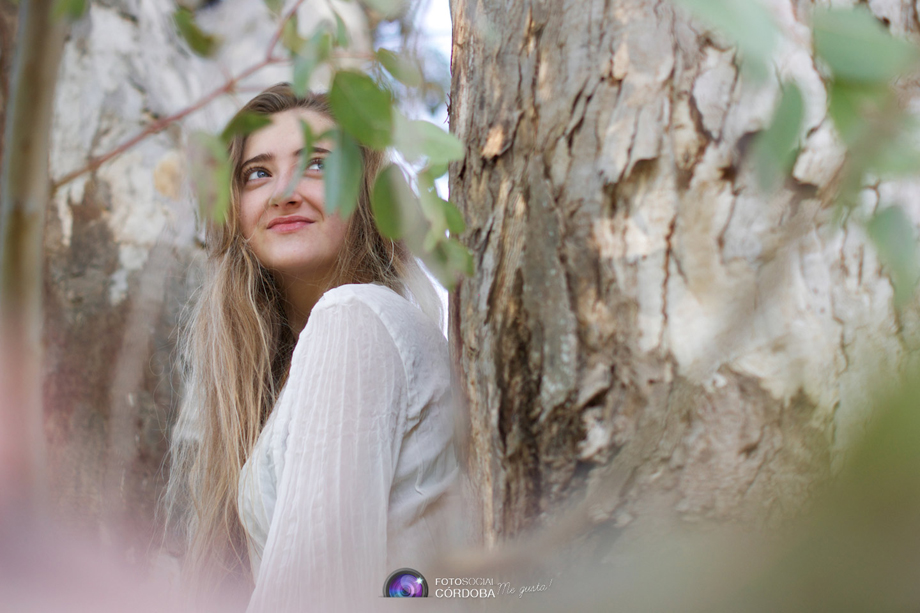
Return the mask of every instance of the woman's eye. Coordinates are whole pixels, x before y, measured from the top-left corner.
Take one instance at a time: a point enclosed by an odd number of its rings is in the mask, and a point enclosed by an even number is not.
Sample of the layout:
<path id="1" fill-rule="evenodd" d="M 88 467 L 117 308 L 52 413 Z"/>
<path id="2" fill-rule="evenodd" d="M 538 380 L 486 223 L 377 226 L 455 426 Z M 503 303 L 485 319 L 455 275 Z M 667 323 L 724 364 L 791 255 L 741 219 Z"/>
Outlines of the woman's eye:
<path id="1" fill-rule="evenodd" d="M 247 182 L 263 178 L 269 177 L 269 173 L 265 170 L 261 168 L 256 168 L 254 169 L 248 170 L 244 176 L 244 181 Z"/>
<path id="2" fill-rule="evenodd" d="M 314 158 L 308 162 L 307 169 L 309 171 L 322 171 L 324 168 L 324 158 Z"/>

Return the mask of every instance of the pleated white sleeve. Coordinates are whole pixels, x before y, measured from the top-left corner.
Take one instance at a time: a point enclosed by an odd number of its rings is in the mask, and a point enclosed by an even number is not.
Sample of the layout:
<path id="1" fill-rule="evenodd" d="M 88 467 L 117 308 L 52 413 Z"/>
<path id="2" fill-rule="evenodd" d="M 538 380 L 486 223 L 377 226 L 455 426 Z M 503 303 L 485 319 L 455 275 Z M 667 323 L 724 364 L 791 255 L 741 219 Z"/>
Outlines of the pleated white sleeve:
<path id="1" fill-rule="evenodd" d="M 277 613 L 319 611 L 374 611 L 380 604 L 382 585 L 386 577 L 388 499 L 401 443 L 407 404 L 407 375 L 398 349 L 387 327 L 368 305 L 356 300 L 317 304 L 292 357 L 291 376 L 286 385 L 286 403 L 290 408 L 290 428 L 278 485 L 276 501 L 255 586 L 247 613 Z"/>

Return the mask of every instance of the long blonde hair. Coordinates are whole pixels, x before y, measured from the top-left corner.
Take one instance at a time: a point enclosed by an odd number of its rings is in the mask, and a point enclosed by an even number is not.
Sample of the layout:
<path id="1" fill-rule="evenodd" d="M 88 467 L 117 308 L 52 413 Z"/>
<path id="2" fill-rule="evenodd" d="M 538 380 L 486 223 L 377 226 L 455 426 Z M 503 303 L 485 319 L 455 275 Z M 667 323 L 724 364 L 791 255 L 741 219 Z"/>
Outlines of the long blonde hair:
<path id="1" fill-rule="evenodd" d="M 283 311 L 284 298 L 271 272 L 261 265 L 241 233 L 239 215 L 242 159 L 246 138 L 237 135 L 228 146 L 232 165 L 231 204 L 226 224 L 205 221 L 207 259 L 204 282 L 183 326 L 180 351 L 183 362 L 185 396 L 170 441 L 170 476 L 165 496 L 167 530 L 184 543 L 183 575 L 190 585 L 213 587 L 227 578 L 251 578 L 244 532 L 237 509 L 238 479 L 284 383 L 296 340 Z M 386 161 L 383 153 L 362 147 L 364 170 L 356 209 L 348 221 L 345 244 L 326 289 L 346 283 L 380 283 L 415 301 L 434 320 L 440 322 L 440 302 L 433 287 L 403 242 L 384 238 L 377 229 L 370 206 L 370 194 L 375 178 Z M 308 109 L 333 117 L 324 94 L 310 94 L 304 98 L 296 97 L 287 83 L 271 87 L 254 98 L 240 111 L 268 116 L 291 109 Z"/>

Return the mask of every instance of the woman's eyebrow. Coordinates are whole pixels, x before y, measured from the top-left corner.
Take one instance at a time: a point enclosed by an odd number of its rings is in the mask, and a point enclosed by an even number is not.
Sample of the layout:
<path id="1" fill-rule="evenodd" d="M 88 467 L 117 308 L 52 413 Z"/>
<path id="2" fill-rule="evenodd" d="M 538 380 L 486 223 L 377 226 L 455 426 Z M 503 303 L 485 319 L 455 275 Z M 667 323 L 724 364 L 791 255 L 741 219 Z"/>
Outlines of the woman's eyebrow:
<path id="1" fill-rule="evenodd" d="M 244 168 L 251 164 L 273 161 L 275 157 L 274 153 L 266 152 L 257 155 L 244 162 L 240 167 Z M 326 154 L 330 153 L 329 149 L 315 145 L 312 152 Z M 298 157 L 302 155 L 304 150 L 303 147 L 293 153 L 293 157 Z"/>
<path id="2" fill-rule="evenodd" d="M 244 163 L 240 166 L 244 168 L 250 164 L 255 163 L 259 163 L 266 162 L 274 160 L 274 153 L 262 153 L 255 156 L 244 162 Z"/>

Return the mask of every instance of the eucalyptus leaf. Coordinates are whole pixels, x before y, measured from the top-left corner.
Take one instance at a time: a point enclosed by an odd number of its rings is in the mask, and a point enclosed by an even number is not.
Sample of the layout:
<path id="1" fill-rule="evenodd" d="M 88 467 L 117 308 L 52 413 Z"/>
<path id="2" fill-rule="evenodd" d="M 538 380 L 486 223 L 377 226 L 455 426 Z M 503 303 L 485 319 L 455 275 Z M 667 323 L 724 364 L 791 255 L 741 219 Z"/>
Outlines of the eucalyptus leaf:
<path id="1" fill-rule="evenodd" d="M 199 205 L 199 210 L 202 217 L 208 217 L 218 224 L 226 221 L 230 200 L 231 166 L 225 143 L 218 137 L 202 132 L 195 132 L 190 137 L 190 162 L 193 185 Z"/>
<path id="2" fill-rule="evenodd" d="M 466 228 L 465 221 L 462 214 L 454 204 L 448 201 L 440 200 L 444 209 L 447 226 L 452 235 L 462 235 Z"/>
<path id="3" fill-rule="evenodd" d="M 438 236 L 444 236 L 448 228 L 447 220 L 445 215 L 445 211 L 440 198 L 434 189 L 420 189 L 419 196 L 420 208 L 424 216 L 430 222 L 430 232 Z M 422 247 L 429 251 L 432 246 Z"/>
<path id="4" fill-rule="evenodd" d="M 456 239 L 447 239 L 443 244 L 448 260 L 448 264 L 451 270 L 462 273 L 468 276 L 472 275 L 474 271 L 474 264 L 472 255 L 466 247 Z"/>
<path id="5" fill-rule="evenodd" d="M 439 178 L 447 173 L 449 168 L 447 162 L 435 163 L 431 163 L 429 159 L 429 162 L 424 171 L 431 176 L 432 180 Z"/>
<path id="6" fill-rule="evenodd" d="M 776 42 L 779 37 L 777 27 L 769 11 L 760 0 L 675 0 L 675 3 L 688 9 L 692 15 L 708 26 L 717 30 L 737 45 L 743 56 L 746 67 L 753 71 L 754 76 L 762 76 L 766 74 L 766 68 L 769 64 Z"/>
<path id="7" fill-rule="evenodd" d="M 343 20 L 337 11 L 333 11 L 336 25 L 335 32 L 335 37 L 334 41 L 336 46 L 341 47 L 348 47 L 350 41 L 347 28 Z"/>
<path id="8" fill-rule="evenodd" d="M 283 6 L 285 0 L 264 0 L 265 5 L 271 13 L 277 16 L 280 16 Z"/>
<path id="9" fill-rule="evenodd" d="M 423 157 L 427 158 L 429 165 L 437 166 L 452 161 L 462 159 L 464 152 L 463 144 L 454 136 L 430 122 L 419 120 L 407 120 L 397 112 L 393 114 L 395 121 L 394 135 L 395 145 L 407 160 L 414 161 Z"/>
<path id="10" fill-rule="evenodd" d="M 309 82 L 316 63 L 312 57 L 296 56 L 293 63 L 293 72 L 291 85 L 294 95 L 300 98 L 305 97 L 309 89 Z"/>
<path id="11" fill-rule="evenodd" d="M 296 55 L 300 53 L 307 41 L 299 34 L 299 28 L 297 16 L 295 12 L 287 19 L 282 27 L 282 33 L 281 40 L 282 44 L 292 55 Z"/>
<path id="12" fill-rule="evenodd" d="M 195 21 L 194 14 L 189 10 L 183 7 L 179 7 L 173 14 L 173 20 L 180 34 L 195 54 L 205 57 L 212 56 L 216 51 L 220 41 L 219 37 L 207 33 L 201 30 Z"/>
<path id="13" fill-rule="evenodd" d="M 423 253 L 421 258 L 431 272 L 449 291 L 453 291 L 456 287 L 459 275 L 471 276 L 473 272 L 473 259 L 468 249 L 456 240 L 446 238 L 439 241 L 430 252 Z"/>
<path id="14" fill-rule="evenodd" d="M 362 0 L 363 4 L 369 8 L 380 14 L 383 19 L 387 20 L 391 20 L 399 16 L 405 12 L 407 4 L 404 0 Z"/>
<path id="15" fill-rule="evenodd" d="M 293 193 L 304 174 L 310 161 L 313 157 L 315 139 L 310 125 L 302 119 L 298 120 L 301 128 L 303 145 L 299 157 L 298 166 L 296 170 L 284 192 L 283 199 L 289 198 Z"/>
<path id="16" fill-rule="evenodd" d="M 381 89 L 366 74 L 350 71 L 338 71 L 335 76 L 329 94 L 329 103 L 336 121 L 342 128 L 367 146 L 380 150 L 390 144 L 393 121 L 392 99 L 388 93 Z"/>
<path id="17" fill-rule="evenodd" d="M 916 238 L 913 231 L 913 224 L 900 207 L 890 206 L 876 213 L 867 225 L 868 234 L 875 245 L 881 262 L 887 267 L 894 287 L 894 301 L 897 306 L 902 306 L 913 296 L 920 276 L 920 263 Z"/>
<path id="18" fill-rule="evenodd" d="M 920 152 L 916 144 L 916 135 L 912 134 L 913 138 L 908 138 L 904 135 L 898 138 L 891 139 L 883 144 L 880 150 L 870 157 L 867 161 L 866 170 L 880 177 L 889 178 L 917 174 L 920 170 Z"/>
<path id="19" fill-rule="evenodd" d="M 835 126 L 843 141 L 848 147 L 854 144 L 864 137 L 871 128 L 871 117 L 878 118 L 887 107 L 891 99 L 891 94 L 887 86 L 835 80 L 828 86 L 828 114 L 834 122 Z"/>
<path id="20" fill-rule="evenodd" d="M 353 137 L 339 128 L 333 131 L 333 148 L 325 160 L 324 167 L 325 197 L 326 208 L 331 212 L 338 211 L 341 217 L 345 218 L 355 209 L 361 185 L 363 174 L 363 163 L 360 147 Z"/>
<path id="21" fill-rule="evenodd" d="M 417 215 L 414 220 L 410 217 L 417 207 L 414 202 L 415 197 L 402 172 L 397 166 L 390 164 L 377 176 L 371 195 L 371 206 L 379 230 L 386 238 L 399 239 L 403 237 L 408 229 L 417 222 Z"/>
<path id="22" fill-rule="evenodd" d="M 784 89 L 770 126 L 758 135 L 754 145 L 754 154 L 762 187 L 770 187 L 781 176 L 786 174 L 791 170 L 797 149 L 804 116 L 804 99 L 798 87 L 793 84 L 787 84 Z"/>
<path id="23" fill-rule="evenodd" d="M 244 112 L 236 115 L 227 125 L 221 134 L 220 138 L 224 143 L 228 144 L 235 135 L 247 136 L 257 130 L 270 124 L 271 120 L 269 116 L 248 112 Z"/>
<path id="24" fill-rule="evenodd" d="M 294 57 L 292 87 L 296 96 L 301 97 L 305 96 L 309 89 L 310 77 L 318 66 L 330 57 L 332 49 L 332 37 L 325 28 L 318 28 L 310 38 L 301 45 L 299 54 Z"/>
<path id="25" fill-rule="evenodd" d="M 384 48 L 380 48 L 376 53 L 377 59 L 384 69 L 392 75 L 397 80 L 410 87 L 416 87 L 422 84 L 423 80 L 423 76 L 421 70 L 417 64 L 399 54 Z"/>
<path id="26" fill-rule="evenodd" d="M 88 5 L 87 0 L 56 0 L 52 12 L 53 17 L 58 20 L 63 19 L 71 21 L 76 21 L 85 15 Z"/>
<path id="27" fill-rule="evenodd" d="M 815 52 L 829 65 L 835 80 L 845 80 L 863 83 L 886 83 L 907 70 L 918 61 L 918 50 L 914 45 L 893 37 L 865 6 L 849 10 L 815 10 L 813 18 Z"/>

